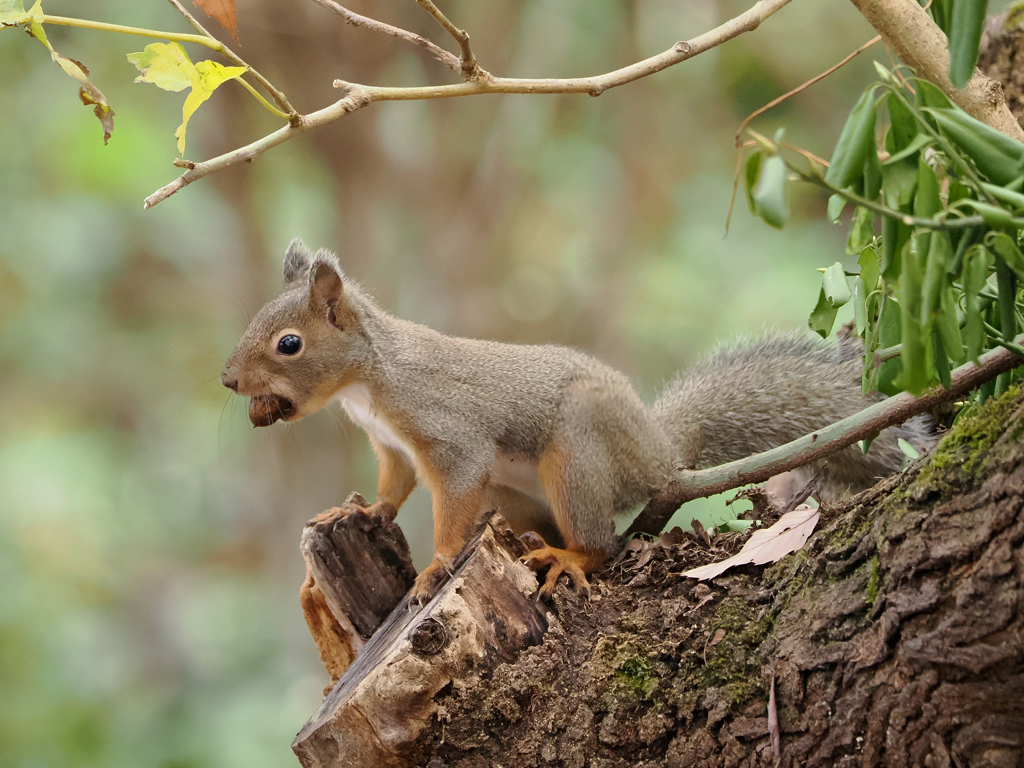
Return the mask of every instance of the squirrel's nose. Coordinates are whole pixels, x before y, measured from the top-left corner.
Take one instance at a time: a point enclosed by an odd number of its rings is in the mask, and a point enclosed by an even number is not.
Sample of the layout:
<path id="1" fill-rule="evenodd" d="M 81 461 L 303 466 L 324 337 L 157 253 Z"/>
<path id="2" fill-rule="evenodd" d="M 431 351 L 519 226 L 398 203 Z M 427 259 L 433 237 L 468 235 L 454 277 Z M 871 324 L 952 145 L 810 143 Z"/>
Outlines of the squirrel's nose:
<path id="1" fill-rule="evenodd" d="M 220 379 L 222 384 L 226 387 L 236 392 L 238 391 L 239 384 L 237 379 L 228 379 L 226 373 L 222 373 Z"/>

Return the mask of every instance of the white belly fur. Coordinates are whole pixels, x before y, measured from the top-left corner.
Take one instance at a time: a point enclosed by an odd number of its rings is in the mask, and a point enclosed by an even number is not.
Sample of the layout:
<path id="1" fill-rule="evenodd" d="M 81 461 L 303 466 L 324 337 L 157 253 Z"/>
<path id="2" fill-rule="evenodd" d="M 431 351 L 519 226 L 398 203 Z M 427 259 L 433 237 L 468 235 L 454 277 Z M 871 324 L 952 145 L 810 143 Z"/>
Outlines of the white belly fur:
<path id="1" fill-rule="evenodd" d="M 496 461 L 491 473 L 491 482 L 495 484 L 510 487 L 546 505 L 546 496 L 540 482 L 537 464 L 522 458 L 514 458 L 499 452 L 496 457 Z"/>
<path id="2" fill-rule="evenodd" d="M 403 453 L 415 465 L 415 454 L 389 423 L 374 412 L 372 398 L 366 385 L 354 384 L 341 389 L 336 396 L 344 409 L 353 421 L 384 444 Z M 498 451 L 489 481 L 495 484 L 509 487 L 545 504 L 546 498 L 539 479 L 537 464 L 523 458 L 516 458 Z"/>
<path id="3" fill-rule="evenodd" d="M 374 412 L 372 398 L 366 386 L 361 384 L 353 384 L 341 389 L 336 396 L 344 409 L 353 421 L 384 444 L 405 454 L 412 463 L 414 457 L 414 453 L 407 444 L 398 435 L 390 424 Z"/>

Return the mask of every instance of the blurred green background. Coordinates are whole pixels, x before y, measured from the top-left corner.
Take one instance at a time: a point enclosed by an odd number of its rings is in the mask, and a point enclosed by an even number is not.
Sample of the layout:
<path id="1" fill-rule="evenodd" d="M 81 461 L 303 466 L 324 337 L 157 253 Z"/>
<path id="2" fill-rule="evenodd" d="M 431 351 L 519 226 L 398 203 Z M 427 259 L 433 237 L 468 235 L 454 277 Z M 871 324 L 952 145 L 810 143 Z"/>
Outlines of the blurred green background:
<path id="1" fill-rule="evenodd" d="M 152 40 L 78 29 L 46 27 L 55 49 L 85 63 L 116 112 L 114 136 L 104 148 L 99 124 L 40 45 L 17 29 L 0 32 L 0 604 L 0 767 L 290 766 L 290 740 L 318 704 L 325 678 L 296 600 L 304 570 L 297 546 L 304 521 L 357 490 L 372 498 L 377 470 L 364 435 L 337 411 L 255 432 L 247 423 L 245 402 L 219 386 L 219 371 L 252 314 L 278 290 L 280 258 L 293 235 L 339 252 L 344 267 L 391 311 L 449 333 L 519 342 L 557 342 L 582 347 L 630 374 L 648 399 L 668 377 L 717 343 L 772 328 L 802 328 L 819 289 L 818 268 L 843 259 L 844 230 L 823 222 L 823 196 L 803 189 L 790 201 L 795 215 L 781 234 L 749 216 L 741 195 L 728 237 L 723 237 L 736 157 L 732 136 L 747 113 L 831 65 L 874 34 L 850 4 L 805 0 L 784 9 L 755 32 L 654 77 L 592 97 L 515 96 L 378 104 L 275 149 L 250 164 L 205 178 L 147 212 L 141 200 L 178 174 L 171 164 L 183 96 L 136 84 L 126 57 Z M 705 31 L 748 7 L 732 0 L 564 0 L 553 2 L 442 3 L 454 22 L 469 30 L 482 67 L 503 76 L 581 76 L 613 70 Z M 335 101 L 334 78 L 386 86 L 454 82 L 454 75 L 419 49 L 345 24 L 309 1 L 238 0 L 240 54 L 282 88 L 302 113 Z M 870 57 L 889 61 L 881 46 L 754 123 L 765 134 L 785 124 L 789 139 L 827 157 L 853 100 L 873 73 Z M 228 82 L 200 109 L 189 125 L 187 157 L 205 159 L 256 139 L 280 125 L 240 87 Z M 45 12 L 159 29 L 191 31 L 168 4 L 157 0 L 46 0 Z M 453 45 L 415 3 L 359 3 L 350 7 Z M 420 489 L 399 516 L 421 567 L 432 554 L 429 498 Z M 702 501 L 698 514 L 723 515 L 722 508 Z M 207 51 L 187 45 L 194 61 Z"/>

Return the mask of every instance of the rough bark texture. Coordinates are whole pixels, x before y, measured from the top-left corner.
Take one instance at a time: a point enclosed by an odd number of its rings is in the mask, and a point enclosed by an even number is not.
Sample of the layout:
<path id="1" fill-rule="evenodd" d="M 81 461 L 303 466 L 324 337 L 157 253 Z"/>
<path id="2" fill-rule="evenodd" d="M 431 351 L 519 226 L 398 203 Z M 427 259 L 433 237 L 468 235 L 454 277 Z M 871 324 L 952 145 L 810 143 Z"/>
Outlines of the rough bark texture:
<path id="1" fill-rule="evenodd" d="M 433 720 L 406 757 L 416 766 L 767 766 L 775 764 L 769 731 L 769 693 L 774 679 L 783 766 L 1022 766 L 1024 756 L 1024 399 L 1016 389 L 957 426 L 927 462 L 827 513 L 805 549 L 773 566 L 733 571 L 708 585 L 679 577 L 679 572 L 712 559 L 711 546 L 734 551 L 741 536 L 707 541 L 679 533 L 627 551 L 594 585 L 589 603 L 561 589 L 544 643 L 523 652 L 516 662 L 478 665 L 435 696 Z"/>
<path id="2" fill-rule="evenodd" d="M 353 492 L 342 506 L 328 511 L 311 520 L 303 531 L 300 548 L 307 566 L 307 577 L 300 590 L 300 601 L 306 621 L 333 686 L 374 633 L 410 589 L 416 576 L 407 542 L 401 530 L 394 522 L 362 513 L 370 504 L 361 496 Z"/>
<path id="3" fill-rule="evenodd" d="M 978 68 L 989 77 L 1002 84 L 1004 98 L 1009 109 L 1019 124 L 1024 108 L 1024 26 L 1024 15 L 1019 9 L 1012 12 L 1007 12 L 987 18 L 979 52 Z"/>
<path id="4" fill-rule="evenodd" d="M 915 0 L 852 0 L 852 2 L 903 62 L 914 69 L 918 75 L 934 83 L 956 104 L 967 113 L 1017 139 L 1024 141 L 1024 133 L 1004 102 L 999 80 L 987 77 L 976 71 L 971 79 L 962 90 L 955 88 L 948 78 L 950 56 L 945 35 Z"/>
<path id="5" fill-rule="evenodd" d="M 293 749 L 305 768 L 325 768 L 329 766 L 408 766 L 404 753 L 430 720 L 440 713 L 435 700 L 439 692 L 459 681 L 478 664 L 490 665 L 513 660 L 522 649 L 540 642 L 547 627 L 546 616 L 531 596 L 538 589 L 535 574 L 518 560 L 526 549 L 500 517 L 495 514 L 461 555 L 451 579 L 424 608 L 412 607 L 407 599 L 388 616 L 294 740 Z M 364 592 L 357 576 L 339 571 L 317 575 L 317 583 L 331 605 L 339 602 L 331 596 Z M 349 536 L 332 536 L 327 532 L 315 536 L 327 562 L 337 562 L 335 548 L 339 543 L 359 562 L 363 551 L 376 552 L 376 548 Z"/>

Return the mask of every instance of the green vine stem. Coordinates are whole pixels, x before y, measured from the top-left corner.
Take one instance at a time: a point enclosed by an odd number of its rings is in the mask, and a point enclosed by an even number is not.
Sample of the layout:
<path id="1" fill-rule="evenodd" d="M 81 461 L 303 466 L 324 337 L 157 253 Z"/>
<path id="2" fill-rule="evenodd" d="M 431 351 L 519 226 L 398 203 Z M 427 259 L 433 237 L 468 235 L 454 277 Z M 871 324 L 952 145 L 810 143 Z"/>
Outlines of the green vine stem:
<path id="1" fill-rule="evenodd" d="M 49 15 L 43 14 L 43 23 L 63 26 L 67 26 L 167 40 L 192 43 L 205 46 L 219 52 L 223 47 L 219 40 L 207 36 L 165 32 L 83 19 Z"/>

